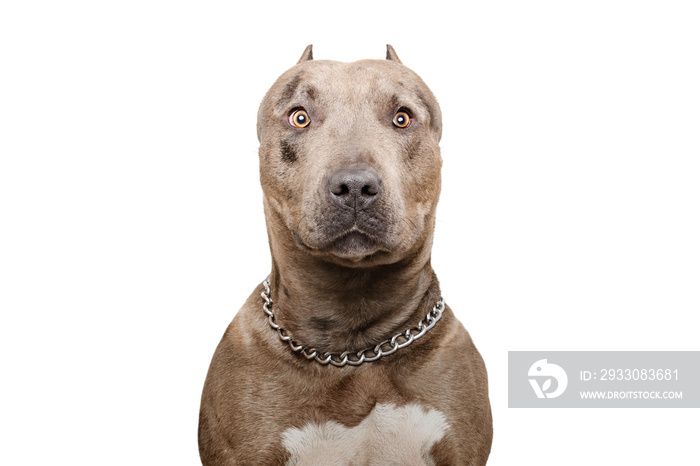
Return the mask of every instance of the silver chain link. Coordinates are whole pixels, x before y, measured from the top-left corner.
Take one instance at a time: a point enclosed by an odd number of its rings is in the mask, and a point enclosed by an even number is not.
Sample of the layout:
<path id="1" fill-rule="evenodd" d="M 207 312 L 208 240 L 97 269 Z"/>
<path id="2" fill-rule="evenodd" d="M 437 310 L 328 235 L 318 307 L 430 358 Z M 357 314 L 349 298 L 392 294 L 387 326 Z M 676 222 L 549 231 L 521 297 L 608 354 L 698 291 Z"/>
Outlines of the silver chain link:
<path id="1" fill-rule="evenodd" d="M 439 321 L 445 308 L 444 300 L 441 296 L 435 306 L 417 326 L 399 333 L 373 347 L 354 353 L 350 351 L 346 351 L 340 354 L 335 354 L 327 352 L 321 354 L 314 348 L 309 349 L 296 343 L 286 331 L 276 323 L 274 313 L 272 309 L 273 303 L 270 293 L 270 278 L 263 281 L 264 291 L 260 293 L 264 301 L 263 309 L 268 318 L 268 322 L 271 328 L 277 330 L 279 338 L 283 341 L 288 343 L 293 352 L 300 352 L 306 359 L 315 361 L 323 365 L 331 364 L 338 367 L 342 367 L 346 365 L 357 366 L 365 362 L 372 362 L 391 354 L 419 339 Z M 386 345 L 390 346 L 384 350 Z"/>

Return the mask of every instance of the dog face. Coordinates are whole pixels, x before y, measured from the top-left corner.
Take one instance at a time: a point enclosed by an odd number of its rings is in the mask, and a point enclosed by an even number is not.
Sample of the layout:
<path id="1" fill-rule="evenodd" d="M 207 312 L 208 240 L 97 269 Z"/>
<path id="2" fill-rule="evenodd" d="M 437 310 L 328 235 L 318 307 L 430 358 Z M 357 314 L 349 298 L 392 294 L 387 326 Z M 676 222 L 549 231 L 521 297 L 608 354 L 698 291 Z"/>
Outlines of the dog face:
<path id="1" fill-rule="evenodd" d="M 309 59 L 303 59 L 278 79 L 265 96 L 258 114 L 258 131 L 261 180 L 271 242 L 282 241 L 291 246 L 350 266 L 395 262 L 432 236 L 435 210 L 439 195 L 441 162 L 439 144 L 442 126 L 439 106 L 432 93 L 418 76 L 395 59 L 381 60 L 364 60 L 352 63 L 311 60 L 308 48 Z"/>

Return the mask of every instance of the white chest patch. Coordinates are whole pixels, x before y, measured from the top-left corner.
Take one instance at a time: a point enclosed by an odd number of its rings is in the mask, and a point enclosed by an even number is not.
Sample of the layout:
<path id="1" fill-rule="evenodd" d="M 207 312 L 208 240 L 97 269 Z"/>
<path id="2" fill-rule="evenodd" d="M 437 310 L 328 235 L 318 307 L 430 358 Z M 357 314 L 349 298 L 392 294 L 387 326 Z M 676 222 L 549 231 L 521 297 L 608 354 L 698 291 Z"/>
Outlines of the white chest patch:
<path id="1" fill-rule="evenodd" d="M 416 465 L 434 465 L 428 454 L 433 445 L 443 437 L 449 426 L 443 413 L 433 408 L 425 408 L 417 404 L 410 404 L 399 407 L 393 404 L 377 404 L 365 419 L 358 425 L 350 428 L 332 421 L 321 424 L 308 424 L 301 428 L 289 428 L 282 433 L 282 444 L 291 455 L 288 465 L 307 466 L 315 465 L 334 466 L 360 465 L 365 466 Z"/>

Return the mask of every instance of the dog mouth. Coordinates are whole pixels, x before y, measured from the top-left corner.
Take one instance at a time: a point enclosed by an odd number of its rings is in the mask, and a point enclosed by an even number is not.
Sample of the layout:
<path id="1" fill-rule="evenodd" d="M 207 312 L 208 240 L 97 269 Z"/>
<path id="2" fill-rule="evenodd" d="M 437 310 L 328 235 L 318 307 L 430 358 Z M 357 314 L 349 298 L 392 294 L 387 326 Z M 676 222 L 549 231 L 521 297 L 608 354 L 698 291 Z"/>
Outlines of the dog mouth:
<path id="1" fill-rule="evenodd" d="M 365 256 L 373 253 L 380 249 L 379 245 L 376 241 L 366 234 L 358 230 L 353 230 L 333 240 L 330 245 L 323 249 L 324 251 L 333 253 L 338 256 L 345 257 Z"/>
<path id="2" fill-rule="evenodd" d="M 355 261 L 361 260 L 381 250 L 388 250 L 372 235 L 365 232 L 355 226 L 348 230 L 319 245 L 311 246 L 306 243 L 295 230 L 291 230 L 297 243 L 308 251 L 324 254 L 330 254 L 345 259 L 349 259 Z"/>

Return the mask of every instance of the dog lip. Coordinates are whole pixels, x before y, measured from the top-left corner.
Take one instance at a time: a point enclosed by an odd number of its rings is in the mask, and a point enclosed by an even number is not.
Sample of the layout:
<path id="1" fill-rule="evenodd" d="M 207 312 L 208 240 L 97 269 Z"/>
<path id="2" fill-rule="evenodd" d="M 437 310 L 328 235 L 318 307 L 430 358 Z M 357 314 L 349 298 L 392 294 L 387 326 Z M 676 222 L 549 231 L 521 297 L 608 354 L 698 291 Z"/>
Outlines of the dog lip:
<path id="1" fill-rule="evenodd" d="M 314 248 L 312 248 L 305 243 L 296 231 L 296 230 L 293 229 L 291 230 L 294 237 L 298 244 L 308 250 L 312 250 Z"/>
<path id="2" fill-rule="evenodd" d="M 335 235 L 327 241 L 325 243 L 327 247 L 332 247 L 332 245 L 346 238 L 351 235 L 357 235 L 365 238 L 376 244 L 380 242 L 375 236 L 354 224 L 352 227 L 345 230 L 340 233 Z"/>
<path id="3" fill-rule="evenodd" d="M 339 256 L 348 258 L 357 256 L 358 258 L 363 257 L 376 252 L 381 249 L 379 244 L 370 236 L 356 228 L 354 228 L 349 231 L 341 235 L 336 237 L 323 248 L 322 251 L 328 253 Z"/>
<path id="4" fill-rule="evenodd" d="M 354 225 L 350 228 L 349 228 L 321 243 L 313 246 L 308 245 L 301 237 L 295 229 L 291 230 L 294 238 L 298 244 L 306 250 L 313 251 L 333 253 L 340 242 L 353 239 L 361 241 L 380 250 L 386 249 L 382 247 L 382 242 L 371 234 Z"/>

